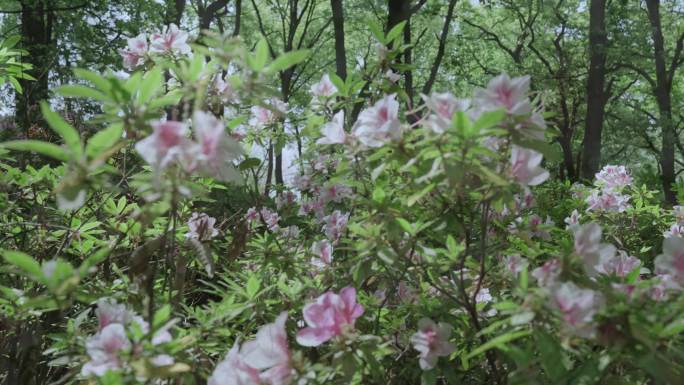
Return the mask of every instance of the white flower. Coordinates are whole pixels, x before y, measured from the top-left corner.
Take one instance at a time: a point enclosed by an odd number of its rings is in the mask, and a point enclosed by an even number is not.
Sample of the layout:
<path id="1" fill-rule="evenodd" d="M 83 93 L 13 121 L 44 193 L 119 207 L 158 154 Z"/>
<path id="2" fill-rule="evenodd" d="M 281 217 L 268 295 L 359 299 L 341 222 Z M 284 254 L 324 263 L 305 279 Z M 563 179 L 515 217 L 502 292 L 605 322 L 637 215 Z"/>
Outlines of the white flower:
<path id="1" fill-rule="evenodd" d="M 81 372 L 82 376 L 103 376 L 108 370 L 120 370 L 123 365 L 119 355 L 123 352 L 131 348 L 131 343 L 127 336 L 123 325 L 118 323 L 113 323 L 104 327 L 101 331 L 90 337 L 86 342 L 86 348 L 90 361 L 83 366 Z"/>
<path id="2" fill-rule="evenodd" d="M 380 147 L 389 142 L 401 139 L 402 130 L 398 115 L 399 107 L 395 94 L 385 96 L 371 107 L 362 111 L 351 133 L 364 145 L 368 147 Z"/>
<path id="3" fill-rule="evenodd" d="M 518 182 L 524 186 L 535 186 L 544 182 L 549 176 L 549 172 L 540 167 L 540 165 L 543 159 L 543 155 L 535 151 L 514 145 L 513 144 L 511 152 L 511 174 L 516 178 Z"/>
<path id="4" fill-rule="evenodd" d="M 164 32 L 152 34 L 150 38 L 151 43 L 150 46 L 150 52 L 157 53 L 177 53 L 187 55 L 191 53 L 191 48 L 187 43 L 188 35 L 186 32 L 182 31 L 174 24 L 170 24 Z"/>
<path id="5" fill-rule="evenodd" d="M 424 101 L 431 113 L 426 122 L 428 127 L 434 132 L 438 134 L 441 134 L 451 126 L 453 115 L 458 111 L 466 111 L 470 106 L 470 99 L 459 99 L 450 93 L 434 93 L 429 97 L 422 95 Z"/>
<path id="6" fill-rule="evenodd" d="M 188 222 L 188 224 L 190 231 L 185 234 L 186 238 L 192 238 L 201 241 L 207 241 L 219 235 L 219 231 L 214 226 L 216 222 L 215 218 L 211 217 L 204 213 L 200 213 L 194 212 Z"/>
<path id="7" fill-rule="evenodd" d="M 325 124 L 321 130 L 322 137 L 315 142 L 320 145 L 325 144 L 344 144 L 346 141 L 346 134 L 344 130 L 344 110 L 339 110 L 333 117 L 332 121 Z"/>
<path id="8" fill-rule="evenodd" d="M 451 334 L 452 329 L 450 325 L 443 323 L 437 324 L 429 318 L 422 318 L 418 324 L 418 331 L 411 336 L 410 341 L 415 349 L 420 352 L 420 356 L 419 363 L 422 370 L 431 370 L 436 364 L 439 357 L 449 355 L 455 351 L 456 346 L 448 341 Z"/>

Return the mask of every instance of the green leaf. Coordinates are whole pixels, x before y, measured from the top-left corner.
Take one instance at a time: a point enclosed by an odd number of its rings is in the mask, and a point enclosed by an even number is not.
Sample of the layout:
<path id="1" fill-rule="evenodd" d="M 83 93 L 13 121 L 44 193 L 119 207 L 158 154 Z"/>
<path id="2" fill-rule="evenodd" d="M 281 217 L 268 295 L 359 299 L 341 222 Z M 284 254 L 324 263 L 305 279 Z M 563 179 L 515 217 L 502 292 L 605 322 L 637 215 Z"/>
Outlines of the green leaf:
<path id="1" fill-rule="evenodd" d="M 163 80 L 162 73 L 158 66 L 147 73 L 140 84 L 140 86 L 137 99 L 139 104 L 143 104 L 149 101 L 152 97 L 156 95 L 161 88 L 163 84 Z"/>
<path id="2" fill-rule="evenodd" d="M 90 158 L 96 157 L 109 148 L 113 147 L 121 138 L 123 131 L 122 124 L 116 123 L 98 132 L 89 139 L 86 145 L 86 155 Z"/>
<path id="3" fill-rule="evenodd" d="M 537 346 L 540 352 L 539 356 L 542 367 L 551 380 L 551 383 L 561 383 L 561 380 L 567 377 L 567 370 L 563 363 L 562 348 L 558 342 L 551 336 L 543 332 L 538 332 L 536 335 Z"/>
<path id="4" fill-rule="evenodd" d="M 74 74 L 79 78 L 86 80 L 90 82 L 98 89 L 106 93 L 111 89 L 111 83 L 107 79 L 96 73 L 92 71 L 87 70 L 78 68 L 74 69 Z"/>
<path id="5" fill-rule="evenodd" d="M 385 38 L 385 42 L 387 43 L 391 42 L 401 35 L 403 31 L 406 24 L 406 21 L 402 21 L 394 26 L 387 34 Z"/>
<path id="6" fill-rule="evenodd" d="M 506 343 L 510 342 L 514 340 L 528 336 L 532 333 L 528 331 L 520 331 L 518 332 L 512 332 L 501 335 L 494 338 L 486 342 L 467 354 L 466 358 L 470 359 L 483 353 L 491 349 L 496 348 L 500 349 L 505 347 Z"/>
<path id="7" fill-rule="evenodd" d="M 261 163 L 260 159 L 256 158 L 248 158 L 246 159 L 240 163 L 239 168 L 242 172 L 243 171 L 253 168 L 258 167 Z"/>
<path id="8" fill-rule="evenodd" d="M 372 19 L 368 19 L 367 23 L 371 32 L 375 37 L 378 41 L 379 43 L 384 44 L 385 44 L 385 37 L 381 27 L 378 25 L 376 21 Z"/>
<path id="9" fill-rule="evenodd" d="M 397 223 L 399 224 L 404 231 L 412 235 L 413 235 L 414 231 L 415 231 L 413 225 L 409 222 L 406 220 L 402 218 L 396 218 Z"/>
<path id="10" fill-rule="evenodd" d="M 41 109 L 43 116 L 54 131 L 63 138 L 64 141 L 67 146 L 76 156 L 80 156 L 82 150 L 79 132 L 62 118 L 59 114 L 53 111 L 46 102 L 41 102 Z"/>
<path id="11" fill-rule="evenodd" d="M 68 152 L 63 148 L 54 144 L 47 142 L 35 140 L 19 140 L 15 141 L 11 141 L 0 143 L 0 147 L 13 150 L 34 152 L 43 155 L 66 162 L 70 159 Z"/>
<path id="12" fill-rule="evenodd" d="M 411 207 L 412 206 L 419 200 L 429 193 L 430 192 L 436 187 L 436 184 L 432 183 L 427 186 L 421 190 L 409 196 L 406 202 L 407 206 Z"/>
<path id="13" fill-rule="evenodd" d="M 372 200 L 378 203 L 383 203 L 386 197 L 386 192 L 381 188 L 383 187 L 377 186 L 374 190 L 372 194 Z"/>
<path id="14" fill-rule="evenodd" d="M 29 255 L 22 252 L 10 250 L 3 250 L 2 254 L 6 262 L 16 267 L 34 277 L 38 279 L 42 279 L 43 275 L 41 267 L 39 263 Z"/>
<path id="15" fill-rule="evenodd" d="M 437 382 L 437 371 L 433 369 L 434 370 L 431 370 L 423 371 L 421 377 L 421 385 L 435 385 Z"/>
<path id="16" fill-rule="evenodd" d="M 252 274 L 249 278 L 247 282 L 246 289 L 246 293 L 247 295 L 250 299 L 254 299 L 258 293 L 261 285 L 261 282 L 259 278 L 258 278 L 256 274 Z"/>
<path id="17" fill-rule="evenodd" d="M 156 329 L 160 327 L 169 320 L 171 313 L 171 306 L 168 304 L 166 304 L 156 311 L 153 317 L 153 328 Z"/>
<path id="18" fill-rule="evenodd" d="M 255 53 L 252 61 L 251 62 L 251 66 L 253 70 L 257 71 L 261 71 L 265 66 L 268 59 L 269 49 L 267 41 L 264 38 L 260 39 L 255 48 Z"/>
<path id="19" fill-rule="evenodd" d="M 87 98 L 93 99 L 105 102 L 110 100 L 106 95 L 99 91 L 95 89 L 86 86 L 80 85 L 66 85 L 58 87 L 57 92 L 66 97 L 70 97 Z"/>
<path id="20" fill-rule="evenodd" d="M 473 125 L 473 129 L 474 133 L 491 128 L 497 125 L 502 122 L 506 115 L 506 112 L 503 110 L 498 110 L 494 111 L 490 111 L 482 113 L 480 117 L 475 121 Z"/>
<path id="21" fill-rule="evenodd" d="M 680 333 L 684 331 L 684 318 L 681 318 L 674 321 L 669 324 L 659 333 L 661 338 L 665 338 L 673 336 Z"/>
<path id="22" fill-rule="evenodd" d="M 9 76 L 8 80 L 9 80 L 12 86 L 17 92 L 17 93 L 21 94 L 23 93 L 23 89 L 17 79 L 11 76 Z"/>
<path id="23" fill-rule="evenodd" d="M 298 50 L 286 52 L 278 57 L 266 68 L 265 72 L 269 74 L 274 74 L 278 72 L 289 68 L 297 64 L 302 62 L 308 58 L 310 54 L 310 50 Z"/>

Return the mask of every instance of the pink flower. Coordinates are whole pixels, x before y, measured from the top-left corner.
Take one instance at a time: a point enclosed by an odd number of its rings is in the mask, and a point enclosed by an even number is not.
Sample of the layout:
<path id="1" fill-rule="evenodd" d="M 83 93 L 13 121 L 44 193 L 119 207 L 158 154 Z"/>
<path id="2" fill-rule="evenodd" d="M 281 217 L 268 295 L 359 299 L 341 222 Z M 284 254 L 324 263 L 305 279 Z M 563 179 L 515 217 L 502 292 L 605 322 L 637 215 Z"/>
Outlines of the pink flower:
<path id="1" fill-rule="evenodd" d="M 123 364 L 119 356 L 122 352 L 129 350 L 132 346 L 130 341 L 127 336 L 123 325 L 119 323 L 111 323 L 104 327 L 101 331 L 90 337 L 86 342 L 86 351 L 91 360 L 82 367 L 81 374 L 84 376 L 102 376 L 108 371 L 122 369 Z"/>
<path id="2" fill-rule="evenodd" d="M 345 185 L 341 184 L 333 184 L 329 185 L 322 189 L 320 196 L 320 200 L 324 202 L 328 202 L 332 201 L 337 203 L 341 202 L 345 198 L 349 197 L 353 194 L 351 188 Z"/>
<path id="3" fill-rule="evenodd" d="M 593 320 L 595 315 L 603 305 L 603 300 L 600 294 L 592 290 L 579 288 L 573 282 L 567 282 L 561 284 L 554 288 L 552 295 L 553 299 L 553 305 L 560 311 L 565 324 L 569 331 L 578 336 L 587 338 L 595 336 L 595 327 Z"/>
<path id="4" fill-rule="evenodd" d="M 223 102 L 230 103 L 235 103 L 239 101 L 239 96 L 235 89 L 234 89 L 232 85 L 219 75 L 217 75 L 213 83 L 213 91 Z"/>
<path id="5" fill-rule="evenodd" d="M 296 338 L 298 343 L 303 346 L 318 346 L 334 337 L 342 335 L 346 331 L 354 327 L 355 320 L 363 314 L 364 309 L 361 305 L 356 303 L 356 290 L 352 287 L 346 287 L 341 290 L 339 295 L 329 291 L 317 298 L 316 302 L 307 304 L 303 310 L 303 314 L 307 327 L 299 331 Z"/>
<path id="6" fill-rule="evenodd" d="M 240 175 L 232 163 L 242 152 L 240 145 L 225 133 L 225 126 L 223 122 L 212 115 L 212 114 L 201 111 L 196 111 L 193 115 L 193 129 L 196 139 L 199 143 L 200 151 L 197 160 L 198 167 L 201 172 L 218 180 L 223 181 L 232 181 L 240 179 Z"/>
<path id="7" fill-rule="evenodd" d="M 664 238 L 677 237 L 682 237 L 684 234 L 684 226 L 678 223 L 675 223 L 671 225 L 670 229 L 664 232 L 663 234 Z"/>
<path id="8" fill-rule="evenodd" d="M 227 355 L 225 359 L 218 364 L 209 378 L 207 384 L 210 385 L 260 385 L 260 376 L 259 370 L 248 365 L 240 354 L 237 341 Z"/>
<path id="9" fill-rule="evenodd" d="M 596 180 L 595 184 L 602 189 L 619 190 L 630 185 L 632 180 L 625 166 L 621 166 L 607 165 L 595 175 Z"/>
<path id="10" fill-rule="evenodd" d="M 575 228 L 579 225 L 579 221 L 581 217 L 581 216 L 577 210 L 575 208 L 571 214 L 570 216 L 564 219 L 564 223 L 565 222 L 567 226 L 566 228 L 570 230 Z"/>
<path id="11" fill-rule="evenodd" d="M 518 255 L 509 255 L 504 258 L 504 262 L 507 270 L 511 275 L 516 276 L 527 267 L 528 261 L 524 258 Z"/>
<path id="12" fill-rule="evenodd" d="M 333 95 L 337 92 L 337 89 L 330 79 L 329 74 L 324 74 L 319 82 L 312 85 L 310 89 L 310 93 L 315 97 L 329 97 Z"/>
<path id="13" fill-rule="evenodd" d="M 157 53 L 179 53 L 185 55 L 191 54 L 191 48 L 187 43 L 188 35 L 186 32 L 182 31 L 174 24 L 170 24 L 163 33 L 155 33 L 151 35 L 150 52 Z"/>
<path id="14" fill-rule="evenodd" d="M 265 127 L 274 124 L 280 116 L 286 114 L 287 110 L 287 105 L 279 99 L 272 98 L 265 101 L 263 106 L 255 106 L 251 107 L 251 117 L 249 121 L 249 124 L 255 127 Z"/>
<path id="15" fill-rule="evenodd" d="M 470 100 L 466 99 L 459 99 L 450 93 L 434 93 L 429 97 L 422 95 L 424 101 L 431 113 L 426 122 L 428 127 L 435 133 L 440 134 L 446 131 L 451 126 L 453 115 L 458 111 L 466 111 L 470 106 Z"/>
<path id="16" fill-rule="evenodd" d="M 599 273 L 607 275 L 615 275 L 622 278 L 626 277 L 630 273 L 637 268 L 641 266 L 641 261 L 637 258 L 630 256 L 625 251 L 618 251 L 618 253 L 605 253 L 601 254 L 599 261 L 595 268 Z"/>
<path id="17" fill-rule="evenodd" d="M 214 226 L 216 222 L 215 218 L 211 217 L 204 213 L 200 213 L 194 212 L 188 222 L 188 224 L 190 231 L 185 234 L 186 238 L 191 238 L 203 241 L 207 241 L 219 235 L 219 231 Z"/>
<path id="18" fill-rule="evenodd" d="M 616 249 L 612 244 L 601 243 L 602 230 L 598 224 L 594 222 L 590 222 L 576 228 L 574 232 L 575 237 L 574 244 L 575 253 L 582 258 L 586 272 L 590 276 L 595 276 L 598 272 L 596 268 L 600 260 L 609 260 L 615 257 Z"/>
<path id="19" fill-rule="evenodd" d="M 517 179 L 519 183 L 525 186 L 535 186 L 544 182 L 549 176 L 549 172 L 540 167 L 543 157 L 543 155 L 535 151 L 517 146 L 513 144 L 511 152 L 511 174 Z"/>
<path id="20" fill-rule="evenodd" d="M 627 203 L 630 197 L 622 194 L 614 190 L 598 190 L 596 189 L 591 191 L 591 194 L 586 198 L 586 202 L 588 205 L 587 211 L 597 210 L 602 211 L 623 212 L 631 206 Z"/>
<path id="21" fill-rule="evenodd" d="M 679 284 L 684 284 L 684 238 L 676 237 L 665 238 L 663 242 L 663 254 L 657 256 L 654 262 L 655 270 L 655 274 L 665 274 L 671 276 L 674 281 Z"/>
<path id="22" fill-rule="evenodd" d="M 289 350 L 285 328 L 285 323 L 287 319 L 287 312 L 282 312 L 273 323 L 262 326 L 257 333 L 255 340 L 244 343 L 241 349 L 237 341 L 223 361 L 218 364 L 208 381 L 208 385 L 285 385 L 291 382 L 293 371 L 291 364 L 291 354 Z"/>
<path id="23" fill-rule="evenodd" d="M 335 210 L 333 213 L 323 218 L 324 225 L 323 230 L 328 238 L 335 244 L 340 238 L 345 229 L 346 229 L 349 217 L 349 213 L 343 214 L 338 210 Z"/>
<path id="24" fill-rule="evenodd" d="M 396 94 L 393 94 L 385 96 L 371 107 L 362 111 L 351 133 L 364 145 L 368 147 L 380 147 L 391 141 L 398 141 L 401 137 L 402 131 L 401 124 L 398 117 L 399 104 L 396 100 Z"/>
<path id="25" fill-rule="evenodd" d="M 547 261 L 540 267 L 536 268 L 532 270 L 531 274 L 537 281 L 540 287 L 548 288 L 554 286 L 561 272 L 561 262 L 557 259 L 552 259 Z"/>
<path id="26" fill-rule="evenodd" d="M 346 134 L 344 130 L 344 110 L 341 110 L 335 114 L 332 121 L 327 123 L 322 127 L 321 131 L 322 137 L 315 142 L 320 145 L 325 144 L 344 144 L 346 141 Z"/>
<path id="27" fill-rule="evenodd" d="M 145 34 L 141 34 L 133 38 L 128 39 L 126 48 L 119 51 L 123 58 L 123 63 L 125 67 L 131 70 L 140 65 L 144 64 L 144 57 L 147 53 L 148 47 L 147 39 Z"/>
<path id="28" fill-rule="evenodd" d="M 650 288 L 650 296 L 653 300 L 658 301 L 663 301 L 667 299 L 670 291 L 681 291 L 682 287 L 677 283 L 671 275 L 665 274 L 661 274 L 654 277 L 653 280 L 657 283 Z"/>
<path id="29" fill-rule="evenodd" d="M 420 356 L 419 363 L 422 370 L 431 370 L 436 364 L 439 357 L 449 355 L 455 351 L 456 346 L 448 341 L 451 334 L 452 329 L 450 325 L 443 323 L 435 324 L 435 322 L 428 318 L 422 318 L 418 324 L 418 331 L 410 337 L 410 341 L 415 349 L 420 352 Z"/>
<path id="30" fill-rule="evenodd" d="M 333 255 L 333 247 L 328 240 L 321 240 L 313 243 L 311 250 L 312 254 L 316 256 L 312 260 L 312 264 L 320 268 L 323 268 L 332 264 Z"/>
<path id="31" fill-rule="evenodd" d="M 109 325 L 115 323 L 124 324 L 128 323 L 132 315 L 123 304 L 118 304 L 116 300 L 107 298 L 102 298 L 97 301 L 97 308 L 95 311 L 99 324 L 99 330 L 100 330 Z"/>
<path id="32" fill-rule="evenodd" d="M 486 89 L 479 88 L 474 91 L 473 105 L 482 110 L 487 111 L 502 109 L 513 115 L 527 115 L 532 113 L 532 106 L 529 100 L 528 95 L 530 80 L 529 76 L 518 77 L 512 79 L 506 74 L 502 74 L 490 80 Z"/>
<path id="33" fill-rule="evenodd" d="M 279 210 L 292 206 L 295 202 L 296 198 L 296 195 L 291 191 L 284 191 L 283 193 L 278 195 L 276 199 L 276 208 Z"/>
<path id="34" fill-rule="evenodd" d="M 175 121 L 158 121 L 152 123 L 153 133 L 146 138 L 136 143 L 135 148 L 142 158 L 157 171 L 161 171 L 173 162 L 179 160 L 183 160 L 193 157 L 190 155 L 196 151 L 196 145 L 185 136 L 187 131 L 185 124 Z"/>

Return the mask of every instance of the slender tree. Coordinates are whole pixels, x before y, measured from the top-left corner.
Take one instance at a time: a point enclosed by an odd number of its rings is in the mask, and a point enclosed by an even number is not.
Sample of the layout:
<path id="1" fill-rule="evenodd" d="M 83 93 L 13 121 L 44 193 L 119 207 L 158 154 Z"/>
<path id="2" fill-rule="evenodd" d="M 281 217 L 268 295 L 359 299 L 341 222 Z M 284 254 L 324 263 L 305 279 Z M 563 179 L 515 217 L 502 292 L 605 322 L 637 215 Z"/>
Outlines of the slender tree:
<path id="1" fill-rule="evenodd" d="M 581 171 L 581 176 L 586 179 L 592 179 L 599 168 L 601 160 L 601 137 L 607 99 L 605 86 L 606 70 L 607 44 L 608 40 L 605 22 L 607 0 L 590 0 L 589 46 L 590 62 L 587 83 L 587 102 Z"/>

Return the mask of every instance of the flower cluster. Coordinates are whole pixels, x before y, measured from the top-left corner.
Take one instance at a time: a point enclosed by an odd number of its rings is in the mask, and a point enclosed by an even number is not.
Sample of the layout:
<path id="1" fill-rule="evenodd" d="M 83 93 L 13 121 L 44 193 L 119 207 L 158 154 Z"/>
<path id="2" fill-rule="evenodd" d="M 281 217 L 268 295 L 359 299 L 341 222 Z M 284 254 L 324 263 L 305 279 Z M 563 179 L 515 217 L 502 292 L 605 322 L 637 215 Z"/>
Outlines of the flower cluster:
<path id="1" fill-rule="evenodd" d="M 303 346 L 318 346 L 326 342 L 335 337 L 340 336 L 354 329 L 355 320 L 361 316 L 364 312 L 364 308 L 356 302 L 356 290 L 352 287 L 345 287 L 337 294 L 333 292 L 327 292 L 317 298 L 315 302 L 307 304 L 303 310 L 304 320 L 308 326 L 299 331 L 296 338 L 298 343 Z"/>
<path id="2" fill-rule="evenodd" d="M 587 212 L 593 210 L 615 212 L 623 212 L 630 207 L 628 203 L 630 196 L 623 194 L 623 190 L 631 185 L 631 177 L 624 166 L 616 166 L 608 165 L 596 174 L 595 179 L 594 187 L 586 198 L 586 202 L 588 206 Z"/>
<path id="3" fill-rule="evenodd" d="M 172 164 L 179 164 L 188 172 L 196 172 L 223 181 L 230 181 L 239 180 L 240 176 L 232 163 L 242 152 L 240 145 L 225 133 L 225 127 L 222 121 L 207 112 L 197 111 L 193 114 L 192 125 L 195 137 L 194 141 L 187 137 L 187 128 L 185 123 L 176 121 L 158 121 L 152 123 L 153 134 L 135 144 L 135 149 L 147 163 L 151 165 L 155 172 L 161 172 Z"/>
<path id="4" fill-rule="evenodd" d="M 114 300 L 110 299 L 100 299 L 95 312 L 98 318 L 99 328 L 98 332 L 86 339 L 86 351 L 90 359 L 82 368 L 81 372 L 82 376 L 102 376 L 109 371 L 118 371 L 126 368 L 126 356 L 139 354 L 142 352 L 140 346 L 135 346 L 133 341 L 128 338 L 127 329 L 134 324 L 144 333 L 149 333 L 149 324 L 136 314 Z M 168 330 L 170 324 L 156 331 L 152 337 L 151 344 L 158 345 L 172 341 L 172 337 Z M 150 362 L 156 366 L 168 366 L 174 363 L 173 357 L 161 353 L 151 358 Z"/>
<path id="5" fill-rule="evenodd" d="M 187 32 L 182 31 L 174 24 L 170 24 L 165 31 L 154 33 L 150 36 L 149 43 L 145 34 L 140 34 L 133 38 L 128 39 L 126 49 L 119 50 L 125 67 L 132 70 L 144 64 L 147 57 L 151 55 L 162 55 L 166 54 L 177 55 L 187 55 L 191 54 L 191 48 L 187 42 L 188 38 Z"/>

